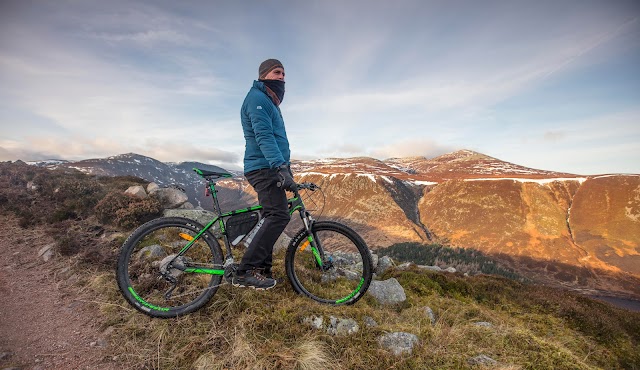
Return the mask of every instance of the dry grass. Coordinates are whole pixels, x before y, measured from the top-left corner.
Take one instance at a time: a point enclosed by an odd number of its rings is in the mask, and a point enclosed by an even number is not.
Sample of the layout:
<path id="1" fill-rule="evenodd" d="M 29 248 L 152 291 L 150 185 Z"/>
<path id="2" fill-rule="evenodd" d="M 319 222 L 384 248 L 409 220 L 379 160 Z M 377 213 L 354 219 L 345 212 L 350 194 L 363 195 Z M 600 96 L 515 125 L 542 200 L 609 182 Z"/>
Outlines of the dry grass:
<path id="1" fill-rule="evenodd" d="M 617 332 L 620 342 L 627 351 L 616 354 L 609 345 L 601 342 L 587 330 L 577 327 L 559 312 L 535 307 L 535 301 L 521 302 L 531 287 L 517 285 L 522 293 L 514 295 L 510 282 L 501 280 L 505 284 L 502 290 L 487 276 L 457 282 L 458 277 L 416 271 L 391 273 L 405 288 L 409 301 L 398 307 L 381 307 L 368 296 L 354 306 L 334 307 L 317 304 L 293 293 L 287 282 L 268 292 L 236 289 L 226 285 L 220 289 L 210 304 L 198 312 L 186 317 L 168 320 L 151 319 L 128 307 L 117 291 L 112 273 L 103 272 L 93 276 L 83 288 L 99 297 L 104 324 L 115 328 L 112 344 L 113 354 L 125 369 L 380 369 L 428 368 L 449 369 L 474 368 L 467 362 L 470 358 L 483 354 L 497 360 L 497 369 L 563 369 L 638 368 L 640 364 L 633 351 L 638 350 L 639 334 L 628 331 Z M 361 330 L 352 336 L 333 336 L 302 323 L 304 317 L 311 316 L 355 318 Z M 406 331 L 417 335 L 421 340 L 411 356 L 394 357 L 379 347 L 377 340 L 380 335 L 394 331 Z M 604 312 L 612 322 L 629 315 L 638 320 L 640 316 L 611 308 Z M 487 285 L 493 286 L 497 298 L 477 297 Z M 431 307 L 437 316 L 434 326 L 424 313 L 425 305 Z M 363 325 L 363 316 L 370 316 L 378 322 L 378 327 L 368 328 Z M 441 287 L 415 290 L 425 278 Z M 557 304 L 560 298 L 551 290 L 546 297 Z M 592 315 L 602 314 L 597 304 L 587 312 Z M 284 276 L 282 265 L 276 265 L 276 274 Z M 492 323 L 491 327 L 477 326 L 480 321 Z"/>

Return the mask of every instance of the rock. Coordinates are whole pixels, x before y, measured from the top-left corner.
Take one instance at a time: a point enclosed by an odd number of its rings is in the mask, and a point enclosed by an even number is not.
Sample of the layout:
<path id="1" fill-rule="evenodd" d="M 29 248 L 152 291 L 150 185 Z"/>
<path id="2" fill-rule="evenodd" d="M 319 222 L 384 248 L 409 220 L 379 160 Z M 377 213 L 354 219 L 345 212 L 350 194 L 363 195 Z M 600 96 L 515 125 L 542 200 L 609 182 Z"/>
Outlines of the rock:
<path id="1" fill-rule="evenodd" d="M 436 266 L 432 266 L 418 265 L 417 267 L 420 269 L 434 271 L 439 272 L 443 271 L 440 267 Z"/>
<path id="2" fill-rule="evenodd" d="M 455 273 L 457 270 L 453 267 L 449 267 L 444 270 L 445 271 L 451 273 Z"/>
<path id="3" fill-rule="evenodd" d="M 372 263 L 372 267 L 373 271 L 376 271 L 379 261 L 379 258 L 377 254 L 371 253 L 370 256 L 371 254 Z"/>
<path id="4" fill-rule="evenodd" d="M 125 194 L 128 194 L 138 198 L 147 198 L 147 194 L 143 186 L 137 185 L 139 186 L 132 186 L 128 188 L 125 192 Z"/>
<path id="5" fill-rule="evenodd" d="M 160 188 L 154 192 L 154 196 L 156 196 L 164 208 L 169 209 L 174 209 L 179 207 L 183 204 L 188 201 L 188 196 L 182 191 L 178 189 L 174 188 Z"/>
<path id="6" fill-rule="evenodd" d="M 68 278 L 69 277 L 73 274 L 73 272 L 70 266 L 66 266 L 58 271 L 55 275 L 64 279 Z"/>
<path id="7" fill-rule="evenodd" d="M 157 183 L 152 182 L 147 185 L 147 189 L 146 190 L 148 194 L 152 194 L 153 193 L 159 189 L 161 188 L 156 184 Z"/>
<path id="8" fill-rule="evenodd" d="M 112 232 L 110 233 L 106 233 L 102 234 L 101 238 L 106 239 L 110 241 L 113 241 L 119 239 L 125 240 L 128 236 L 129 235 L 122 232 Z"/>
<path id="9" fill-rule="evenodd" d="M 394 266 L 393 260 L 388 256 L 383 256 L 383 257 L 379 259 L 376 270 L 375 270 L 378 275 L 382 275 L 389 269 Z"/>
<path id="10" fill-rule="evenodd" d="M 396 267 L 399 270 L 407 270 L 411 267 L 412 263 L 410 262 L 406 262 Z"/>
<path id="11" fill-rule="evenodd" d="M 179 208 L 180 209 L 195 209 L 195 208 L 192 203 L 188 202 L 186 202 L 182 204 Z"/>
<path id="12" fill-rule="evenodd" d="M 472 366 L 476 365 L 487 366 L 496 365 L 497 361 L 483 354 L 474 357 L 467 360 L 468 364 Z"/>
<path id="13" fill-rule="evenodd" d="M 137 256 L 138 259 L 148 258 L 161 257 L 165 257 L 166 253 L 163 248 L 159 245 L 158 244 L 154 244 L 154 245 L 147 246 L 138 251 Z"/>
<path id="14" fill-rule="evenodd" d="M 324 320 L 322 316 L 311 316 L 303 318 L 302 322 L 305 324 L 310 325 L 312 328 L 317 329 L 322 329 L 324 325 Z"/>
<path id="15" fill-rule="evenodd" d="M 372 281 L 370 286 L 367 292 L 373 296 L 380 304 L 385 305 L 392 305 L 400 303 L 406 301 L 406 295 L 403 288 L 395 278 L 391 278 L 384 281 Z"/>
<path id="16" fill-rule="evenodd" d="M 287 234 L 282 233 L 275 243 L 273 248 L 273 252 L 276 253 L 280 251 L 285 250 L 287 249 L 291 240 L 291 238 L 286 235 Z"/>
<path id="17" fill-rule="evenodd" d="M 322 275 L 321 280 L 322 283 L 325 283 L 337 280 L 337 279 L 345 277 L 349 280 L 359 281 L 361 277 L 361 274 L 350 270 L 346 268 L 339 267 L 339 268 L 333 270 Z M 356 267 L 357 269 L 357 264 Z"/>
<path id="18" fill-rule="evenodd" d="M 40 249 L 38 253 L 38 257 L 40 257 L 45 261 L 43 262 L 48 262 L 54 255 L 54 249 L 55 243 L 51 243 L 41 248 Z"/>
<path id="19" fill-rule="evenodd" d="M 26 186 L 28 190 L 38 190 L 38 186 L 36 185 L 35 184 L 33 181 L 29 181 Z"/>
<path id="20" fill-rule="evenodd" d="M 210 211 L 202 210 L 167 209 L 163 213 L 163 217 L 182 217 L 190 219 L 195 221 L 205 226 L 212 220 L 216 217 L 215 213 Z M 218 225 L 216 222 L 210 230 L 215 233 L 218 229 Z"/>
<path id="21" fill-rule="evenodd" d="M 431 325 L 435 325 L 436 321 L 435 315 L 433 311 L 430 307 L 426 306 L 423 309 L 426 316 L 429 318 Z"/>
<path id="22" fill-rule="evenodd" d="M 106 337 L 108 337 L 112 335 L 115 330 L 116 329 L 112 326 L 109 326 L 103 331 L 102 335 Z"/>
<path id="23" fill-rule="evenodd" d="M 415 266 L 421 270 L 427 270 L 431 271 L 442 272 L 442 270 L 440 267 L 436 266 L 429 266 L 421 265 L 417 265 Z"/>
<path id="24" fill-rule="evenodd" d="M 379 345 L 383 348 L 392 352 L 395 356 L 399 356 L 403 354 L 411 354 L 414 346 L 419 342 L 418 338 L 416 335 L 404 332 L 395 332 L 391 333 L 388 333 L 382 336 L 378 339 Z"/>
<path id="25" fill-rule="evenodd" d="M 372 317 L 368 316 L 364 316 L 363 320 L 364 324 L 365 327 L 370 328 L 378 326 L 378 324 Z"/>
<path id="26" fill-rule="evenodd" d="M 485 327 L 490 328 L 494 325 L 488 322 L 482 321 L 484 322 L 478 322 L 474 323 L 474 325 L 482 327 Z"/>
<path id="27" fill-rule="evenodd" d="M 359 331 L 359 327 L 356 321 L 352 319 L 343 319 L 330 316 L 329 323 L 327 329 L 327 333 L 331 335 L 338 335 L 342 336 L 346 335 L 353 334 Z"/>

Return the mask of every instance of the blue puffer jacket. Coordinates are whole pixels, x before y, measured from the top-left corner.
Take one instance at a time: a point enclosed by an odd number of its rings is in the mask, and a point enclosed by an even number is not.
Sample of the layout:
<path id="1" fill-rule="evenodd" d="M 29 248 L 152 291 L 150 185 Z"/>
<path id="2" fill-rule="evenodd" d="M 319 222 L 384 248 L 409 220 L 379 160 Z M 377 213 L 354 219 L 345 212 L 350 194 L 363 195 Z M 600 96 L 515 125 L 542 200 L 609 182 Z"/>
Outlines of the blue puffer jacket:
<path id="1" fill-rule="evenodd" d="M 275 105 L 267 94 L 265 85 L 259 81 L 254 81 L 253 86 L 248 93 L 241 108 L 241 119 L 244 136 L 246 141 L 244 161 L 244 172 L 246 173 L 254 170 L 268 168 L 276 168 L 283 164 L 290 164 L 290 153 L 289 144 L 286 134 L 284 123 L 280 109 Z"/>

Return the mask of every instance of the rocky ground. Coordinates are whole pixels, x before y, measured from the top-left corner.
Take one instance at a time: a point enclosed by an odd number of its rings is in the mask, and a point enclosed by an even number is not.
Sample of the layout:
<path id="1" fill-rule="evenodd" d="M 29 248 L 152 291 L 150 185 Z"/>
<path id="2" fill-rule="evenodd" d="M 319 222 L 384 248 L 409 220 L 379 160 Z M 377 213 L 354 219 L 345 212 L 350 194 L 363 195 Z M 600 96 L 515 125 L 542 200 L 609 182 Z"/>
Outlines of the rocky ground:
<path id="1" fill-rule="evenodd" d="M 116 369 L 113 357 L 107 354 L 111 329 L 103 330 L 100 323 L 95 320 L 96 312 L 90 297 L 84 297 L 78 282 L 78 276 L 74 273 L 69 259 L 56 258 L 52 251 L 53 241 L 40 226 L 25 230 L 19 226 L 15 218 L 3 216 L 0 220 L 0 292 L 0 369 Z"/>

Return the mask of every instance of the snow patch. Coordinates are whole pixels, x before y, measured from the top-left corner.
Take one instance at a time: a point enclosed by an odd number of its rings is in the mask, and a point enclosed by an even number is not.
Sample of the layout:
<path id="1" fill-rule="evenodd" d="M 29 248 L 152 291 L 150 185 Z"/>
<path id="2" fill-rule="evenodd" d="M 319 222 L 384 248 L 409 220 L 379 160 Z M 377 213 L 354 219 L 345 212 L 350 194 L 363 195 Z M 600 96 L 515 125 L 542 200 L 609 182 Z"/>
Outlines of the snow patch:
<path id="1" fill-rule="evenodd" d="M 491 181 L 510 180 L 518 182 L 524 182 L 522 183 L 532 182 L 542 184 L 546 184 L 554 182 L 577 181 L 581 184 L 588 179 L 587 178 L 580 178 L 553 178 L 539 179 L 517 178 L 486 178 L 466 179 L 463 181 Z"/>
<path id="2" fill-rule="evenodd" d="M 625 176 L 632 177 L 636 177 L 640 176 L 640 174 L 605 174 L 607 175 L 602 175 L 591 177 L 591 179 L 596 179 L 600 178 L 613 177 Z"/>
<path id="3" fill-rule="evenodd" d="M 367 174 L 369 173 L 362 174 L 360 173 L 355 175 L 358 177 L 364 176 L 367 177 L 372 181 L 375 183 L 377 183 L 376 176 L 373 174 Z"/>
<path id="4" fill-rule="evenodd" d="M 437 185 L 438 183 L 439 182 L 428 181 L 410 180 L 405 182 L 415 185 Z"/>

